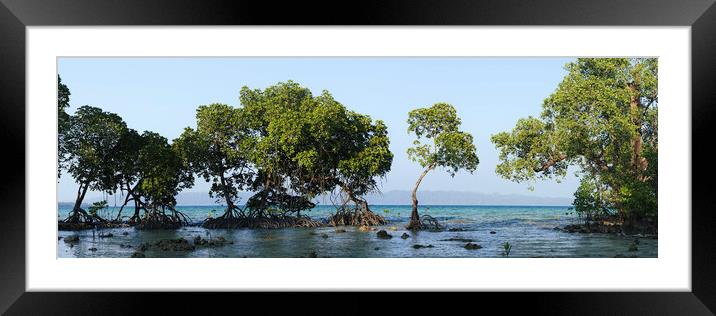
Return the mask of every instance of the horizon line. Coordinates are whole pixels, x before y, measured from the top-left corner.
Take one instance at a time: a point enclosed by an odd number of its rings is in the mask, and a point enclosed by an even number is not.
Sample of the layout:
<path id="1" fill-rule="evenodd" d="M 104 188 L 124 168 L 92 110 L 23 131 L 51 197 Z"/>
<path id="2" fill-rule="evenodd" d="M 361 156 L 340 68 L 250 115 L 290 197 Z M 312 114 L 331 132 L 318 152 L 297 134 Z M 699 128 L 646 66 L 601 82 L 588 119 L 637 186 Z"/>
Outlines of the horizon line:
<path id="1" fill-rule="evenodd" d="M 555 207 L 574 206 L 571 204 L 566 205 L 562 205 L 522 204 L 424 204 L 417 207 L 442 206 L 506 206 L 530 206 L 551 207 Z M 192 206 L 217 206 L 222 207 L 227 205 L 219 204 L 178 204 L 175 206 L 183 206 L 187 207 Z M 369 206 L 412 206 L 412 204 L 369 204 Z M 76 202 L 56 202 L 59 204 L 73 204 Z M 335 206 L 333 205 L 324 204 L 320 205 L 316 205 L 316 207 L 323 206 Z M 88 205 L 91 203 L 83 203 L 83 205 Z M 108 206 L 111 207 L 121 207 L 119 206 Z M 241 204 L 240 206 L 245 206 L 245 204 Z"/>

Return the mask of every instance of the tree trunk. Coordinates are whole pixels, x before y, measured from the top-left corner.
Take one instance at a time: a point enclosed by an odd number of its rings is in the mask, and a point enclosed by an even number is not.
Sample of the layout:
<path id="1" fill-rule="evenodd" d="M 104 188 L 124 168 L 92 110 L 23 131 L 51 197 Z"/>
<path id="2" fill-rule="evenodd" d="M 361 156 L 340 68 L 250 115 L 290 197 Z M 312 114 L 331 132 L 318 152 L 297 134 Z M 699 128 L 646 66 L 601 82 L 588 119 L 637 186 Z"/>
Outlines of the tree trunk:
<path id="1" fill-rule="evenodd" d="M 418 179 L 416 183 L 412 192 L 412 207 L 411 218 L 409 223 L 407 227 L 409 229 L 420 229 L 421 226 L 418 210 L 417 190 L 423 179 L 427 174 L 430 171 L 436 166 L 432 164 L 425 169 Z"/>
<path id="2" fill-rule="evenodd" d="M 118 222 L 121 220 L 121 216 L 123 209 L 128 203 L 131 197 L 130 193 L 129 195 L 128 193 L 123 204 L 120 208 L 116 217 L 115 216 L 115 221 Z"/>
<path id="3" fill-rule="evenodd" d="M 134 201 L 135 207 L 135 211 L 133 216 L 137 221 L 140 217 L 140 215 L 141 203 L 140 205 L 141 202 L 135 196 Z"/>
<path id="4" fill-rule="evenodd" d="M 226 182 L 222 171 L 220 175 L 220 179 L 222 187 L 224 198 L 227 204 L 227 209 L 225 213 L 225 217 L 230 218 L 234 217 L 233 216 L 234 205 L 232 201 L 228 190 L 226 187 Z"/>
<path id="5" fill-rule="evenodd" d="M 77 211 L 81 210 L 81 203 L 82 203 L 89 186 L 88 183 L 83 183 L 79 185 L 81 186 L 78 190 L 78 195 L 75 203 L 73 209 L 73 211 Z"/>
<path id="6" fill-rule="evenodd" d="M 640 97 L 638 92 L 636 83 L 630 83 L 628 87 L 631 93 L 630 100 L 630 112 L 632 117 L 632 121 L 636 126 L 636 132 L 632 142 L 633 152 L 632 162 L 635 175 L 640 179 L 643 171 L 646 170 L 646 161 L 642 157 L 642 145 L 641 120 L 639 116 L 640 101 Z"/>
<path id="7" fill-rule="evenodd" d="M 342 189 L 348 194 L 349 199 L 355 203 L 355 204 L 360 206 L 361 210 L 365 211 L 369 211 L 368 204 L 364 199 L 356 197 L 353 191 L 347 187 L 343 185 L 341 185 Z"/>
<path id="8" fill-rule="evenodd" d="M 124 207 L 128 204 L 130 200 L 133 200 L 135 205 L 135 216 L 138 216 L 139 210 L 137 199 L 134 192 L 139 185 L 139 181 L 135 186 L 133 190 L 128 183 L 126 184 L 127 190 L 127 195 L 123 204 L 120 208 L 117 215 L 115 219 L 115 221 L 120 221 L 121 219 L 121 215 Z"/>

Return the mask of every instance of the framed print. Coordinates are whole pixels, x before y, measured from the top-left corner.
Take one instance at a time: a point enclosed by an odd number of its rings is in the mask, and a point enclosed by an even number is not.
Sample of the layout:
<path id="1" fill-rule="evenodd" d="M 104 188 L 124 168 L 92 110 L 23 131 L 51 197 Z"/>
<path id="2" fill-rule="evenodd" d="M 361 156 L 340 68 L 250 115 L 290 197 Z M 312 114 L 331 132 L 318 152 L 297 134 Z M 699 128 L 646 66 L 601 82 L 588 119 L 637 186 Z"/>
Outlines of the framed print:
<path id="1" fill-rule="evenodd" d="M 220 294 L 183 292 L 321 291 L 348 296 L 347 291 L 462 291 L 476 302 L 521 301 L 525 311 L 555 314 L 613 313 L 712 314 L 716 290 L 712 264 L 714 247 L 707 191 L 713 171 L 707 165 L 712 100 L 716 11 L 712 1 L 647 1 L 592 4 L 588 2 L 421 2 L 408 6 L 390 2 L 362 3 L 347 11 L 312 3 L 289 4 L 279 10 L 265 3 L 243 1 L 222 6 L 200 2 L 20 1 L 2 1 L 3 131 L 8 169 L 3 186 L 2 308 L 9 314 L 129 312 L 146 303 L 174 300 L 189 303 L 161 308 L 200 308 Z M 254 300 L 245 294 L 220 293 L 237 297 L 222 301 Z M 303 293 L 296 301 L 315 301 L 314 293 Z"/>

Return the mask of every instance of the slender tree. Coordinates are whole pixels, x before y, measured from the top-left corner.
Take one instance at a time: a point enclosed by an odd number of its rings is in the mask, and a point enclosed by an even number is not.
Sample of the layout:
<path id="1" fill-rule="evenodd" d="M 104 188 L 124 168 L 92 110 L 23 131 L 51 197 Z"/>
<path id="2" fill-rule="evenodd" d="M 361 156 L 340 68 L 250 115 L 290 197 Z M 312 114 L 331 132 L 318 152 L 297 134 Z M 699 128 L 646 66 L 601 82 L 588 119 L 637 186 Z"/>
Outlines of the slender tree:
<path id="1" fill-rule="evenodd" d="M 589 183 L 583 183 L 578 193 L 580 209 L 584 210 L 587 205 L 599 205 L 600 210 L 616 209 L 621 219 L 631 223 L 656 220 L 658 128 L 657 123 L 658 100 L 657 93 L 657 60 L 653 58 L 581 58 L 566 65 L 567 74 L 554 93 L 544 100 L 542 113 L 539 118 L 530 117 L 518 120 L 514 130 L 493 135 L 492 140 L 500 152 L 500 162 L 495 171 L 505 178 L 518 182 L 549 178 L 563 179 L 569 166 L 575 166 Z M 604 203 L 585 203 L 585 197 L 598 196 L 608 203 L 608 207 L 601 207 Z"/>
<path id="2" fill-rule="evenodd" d="M 453 177 L 458 171 L 463 169 L 471 173 L 475 171 L 479 163 L 472 135 L 459 130 L 461 121 L 452 105 L 445 103 L 437 103 L 430 107 L 416 109 L 409 112 L 408 123 L 408 133 L 415 133 L 416 139 L 412 147 L 407 150 L 410 159 L 419 163 L 424 170 L 419 177 L 412 191 L 412 211 L 408 229 L 418 230 L 423 228 L 418 211 L 417 191 L 424 177 L 432 170 L 439 167 L 443 168 Z"/>

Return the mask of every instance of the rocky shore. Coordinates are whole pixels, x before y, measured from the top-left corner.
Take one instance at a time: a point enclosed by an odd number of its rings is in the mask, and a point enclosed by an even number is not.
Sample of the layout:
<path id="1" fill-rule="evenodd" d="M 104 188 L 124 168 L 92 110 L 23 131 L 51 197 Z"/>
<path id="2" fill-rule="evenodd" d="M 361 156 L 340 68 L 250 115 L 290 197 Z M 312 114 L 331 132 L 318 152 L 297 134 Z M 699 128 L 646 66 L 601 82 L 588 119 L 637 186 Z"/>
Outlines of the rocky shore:
<path id="1" fill-rule="evenodd" d="M 615 234 L 629 236 L 635 236 L 649 238 L 657 238 L 657 231 L 655 226 L 646 224 L 638 225 L 626 225 L 622 223 L 613 221 L 600 221 L 598 222 L 591 222 L 575 224 L 569 224 L 562 227 L 557 226 L 553 230 L 569 233 L 591 234 L 595 233 L 608 234 Z"/>

